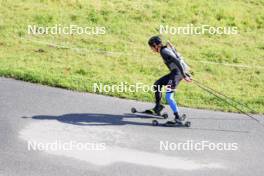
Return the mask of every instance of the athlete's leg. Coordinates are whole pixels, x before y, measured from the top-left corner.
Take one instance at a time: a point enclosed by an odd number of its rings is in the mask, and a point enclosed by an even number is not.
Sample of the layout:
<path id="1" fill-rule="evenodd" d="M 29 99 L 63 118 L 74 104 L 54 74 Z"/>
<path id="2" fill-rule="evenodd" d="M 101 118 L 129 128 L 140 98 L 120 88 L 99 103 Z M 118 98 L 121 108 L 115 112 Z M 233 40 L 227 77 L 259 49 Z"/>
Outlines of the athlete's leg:
<path id="1" fill-rule="evenodd" d="M 161 104 L 162 92 L 162 88 L 163 86 L 168 84 L 170 78 L 170 74 L 168 74 L 164 76 L 159 79 L 155 82 L 153 87 L 154 87 L 155 96 L 155 100 L 156 106 L 155 104 L 154 110 L 156 113 L 161 111 L 164 107 Z"/>
<path id="2" fill-rule="evenodd" d="M 168 103 L 174 114 L 179 112 L 179 111 L 176 101 L 174 99 L 174 92 L 166 92 L 166 100 Z"/>
<path id="3" fill-rule="evenodd" d="M 182 76 L 181 75 L 176 73 L 177 74 L 171 74 L 171 78 L 167 87 L 166 99 L 175 116 L 175 121 L 179 121 L 180 120 L 179 109 L 176 102 L 174 98 L 174 92 L 175 92 L 177 87 L 182 79 Z"/>

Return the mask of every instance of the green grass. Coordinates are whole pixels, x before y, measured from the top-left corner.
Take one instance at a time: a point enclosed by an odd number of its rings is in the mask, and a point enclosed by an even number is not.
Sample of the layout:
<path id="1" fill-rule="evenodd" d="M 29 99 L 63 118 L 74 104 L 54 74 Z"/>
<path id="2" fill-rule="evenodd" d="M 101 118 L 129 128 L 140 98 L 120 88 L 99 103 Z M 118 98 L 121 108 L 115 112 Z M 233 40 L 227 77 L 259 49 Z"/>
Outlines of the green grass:
<path id="1" fill-rule="evenodd" d="M 155 0 L 133 1 L 107 0 L 99 1 L 93 0 L 89 1 L 81 0 L 0 0 L 0 75 L 17 79 L 80 91 L 93 92 L 93 83 L 100 83 L 113 85 L 122 82 L 133 84 L 140 82 L 150 86 L 157 79 L 168 72 L 159 55 L 152 53 L 147 45 L 147 41 L 150 36 L 157 34 L 160 24 L 174 26 L 184 26 L 191 23 L 197 26 L 204 24 L 215 26 L 238 26 L 239 35 L 208 35 L 190 36 L 186 35 L 164 36 L 173 42 L 191 66 L 194 73 L 194 78 L 215 89 L 254 109 L 258 113 L 264 113 L 264 26 L 264 4 L 262 0 L 238 0 L 234 1 L 228 0 L 219 1 L 209 0 L 186 1 L 174 0 Z M 236 110 L 203 91 L 193 84 L 186 84 L 182 82 L 177 92 L 177 101 L 181 106 L 231 111 Z M 80 35 L 27 35 L 27 26 L 33 24 L 44 26 L 52 26 L 59 24 L 66 26 L 73 24 L 81 26 L 106 26 L 106 34 L 98 36 Z M 126 92 L 122 93 L 103 93 L 107 95 L 146 101 L 153 101 L 152 93 L 137 92 L 135 93 Z M 247 65 L 251 68 L 235 67 L 221 64 Z M 204 61 L 220 63 L 219 65 L 203 63 Z M 68 46 L 63 48 L 54 45 Z"/>

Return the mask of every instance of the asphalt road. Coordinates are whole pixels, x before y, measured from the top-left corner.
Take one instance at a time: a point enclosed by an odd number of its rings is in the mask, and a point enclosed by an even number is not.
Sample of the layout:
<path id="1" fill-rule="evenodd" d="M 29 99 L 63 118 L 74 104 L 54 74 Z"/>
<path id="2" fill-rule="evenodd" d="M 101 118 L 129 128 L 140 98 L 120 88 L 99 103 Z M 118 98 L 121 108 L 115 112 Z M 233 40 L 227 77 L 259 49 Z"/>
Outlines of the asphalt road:
<path id="1" fill-rule="evenodd" d="M 81 93 L 8 79 L 0 77 L 0 175 L 11 176 L 15 175 L 28 176 L 47 175 L 58 176 L 62 175 L 79 176 L 85 175 L 90 176 L 146 176 L 203 175 L 218 176 L 227 175 L 246 176 L 251 175 L 260 176 L 264 175 L 264 149 L 264 127 L 252 120 L 241 114 L 182 108 L 182 112 L 186 113 L 192 123 L 192 128 L 155 127 L 151 126 L 151 119 L 129 113 L 132 106 L 141 109 L 151 108 L 153 104 L 85 93 Z M 201 146 L 201 144 L 210 144 L 210 148 L 205 146 L 203 150 L 191 146 Z M 62 149 L 58 147 L 65 144 L 72 145 L 72 148 Z M 263 123 L 263 116 L 255 116 Z M 223 147 L 215 149 L 215 146 Z"/>

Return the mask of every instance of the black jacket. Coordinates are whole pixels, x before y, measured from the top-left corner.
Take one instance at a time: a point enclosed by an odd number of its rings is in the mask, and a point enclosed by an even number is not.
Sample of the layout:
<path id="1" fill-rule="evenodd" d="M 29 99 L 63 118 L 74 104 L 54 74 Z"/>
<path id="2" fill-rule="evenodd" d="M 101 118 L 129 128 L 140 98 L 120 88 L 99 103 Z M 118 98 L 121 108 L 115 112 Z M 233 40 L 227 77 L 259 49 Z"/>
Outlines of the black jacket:
<path id="1" fill-rule="evenodd" d="M 185 79 L 186 75 L 184 71 L 183 66 L 181 64 L 179 56 L 178 58 L 177 55 L 171 50 L 173 49 L 170 49 L 165 46 L 163 46 L 160 51 L 160 53 L 162 57 L 164 62 L 170 71 L 173 72 L 177 73 L 180 72 Z"/>

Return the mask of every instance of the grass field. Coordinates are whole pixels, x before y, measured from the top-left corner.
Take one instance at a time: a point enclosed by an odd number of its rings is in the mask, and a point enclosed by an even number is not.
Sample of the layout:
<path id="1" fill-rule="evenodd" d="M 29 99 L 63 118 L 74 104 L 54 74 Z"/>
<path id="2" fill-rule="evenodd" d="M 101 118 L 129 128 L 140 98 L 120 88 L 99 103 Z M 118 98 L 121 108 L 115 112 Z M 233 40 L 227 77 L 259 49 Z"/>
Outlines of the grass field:
<path id="1" fill-rule="evenodd" d="M 106 0 L 102 1 L 90 0 L 13 0 L 0 0 L 0 75 L 37 83 L 80 91 L 93 92 L 93 84 L 98 83 L 114 85 L 123 82 L 134 84 L 138 82 L 151 86 L 155 80 L 168 72 L 159 55 L 152 53 L 147 44 L 148 37 L 158 34 L 159 25 L 184 26 L 191 24 L 197 26 L 205 24 L 213 26 L 237 26 L 239 34 L 235 35 L 165 35 L 164 37 L 172 41 L 191 66 L 194 78 L 215 89 L 254 109 L 258 113 L 264 113 L 264 0 L 225 0 L 221 1 L 207 0 L 188 1 L 172 0 L 149 0 L 137 1 Z M 178 102 L 181 106 L 221 110 L 226 111 L 237 111 L 225 103 L 219 101 L 193 84 L 187 84 L 183 82 L 177 91 L 176 97 Z M 59 24 L 66 26 L 72 25 L 85 26 L 103 26 L 107 29 L 105 35 L 54 35 L 50 34 L 38 35 L 28 34 L 28 25 L 35 25 L 42 26 L 52 26 Z M 149 92 L 130 92 L 118 93 L 102 93 L 112 96 L 149 101 L 153 101 L 153 94 Z"/>

